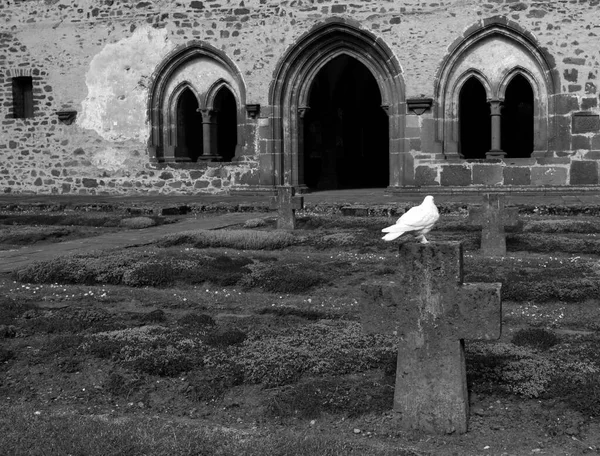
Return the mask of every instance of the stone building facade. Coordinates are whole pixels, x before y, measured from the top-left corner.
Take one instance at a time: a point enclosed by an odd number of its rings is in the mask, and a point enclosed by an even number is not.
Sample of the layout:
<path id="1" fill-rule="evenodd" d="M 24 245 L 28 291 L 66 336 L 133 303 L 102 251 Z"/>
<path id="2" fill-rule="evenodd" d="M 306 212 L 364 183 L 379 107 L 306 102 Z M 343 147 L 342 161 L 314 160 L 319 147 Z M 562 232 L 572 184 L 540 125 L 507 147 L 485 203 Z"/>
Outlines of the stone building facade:
<path id="1" fill-rule="evenodd" d="M 276 185 L 292 185 L 299 189 L 386 188 L 391 191 L 481 189 L 566 191 L 599 185 L 600 111 L 598 104 L 598 72 L 600 61 L 600 0 L 519 1 L 515 0 L 358 0 L 351 2 L 330 0 L 2 0 L 0 10 L 0 188 L 6 193 L 90 194 L 268 192 Z"/>

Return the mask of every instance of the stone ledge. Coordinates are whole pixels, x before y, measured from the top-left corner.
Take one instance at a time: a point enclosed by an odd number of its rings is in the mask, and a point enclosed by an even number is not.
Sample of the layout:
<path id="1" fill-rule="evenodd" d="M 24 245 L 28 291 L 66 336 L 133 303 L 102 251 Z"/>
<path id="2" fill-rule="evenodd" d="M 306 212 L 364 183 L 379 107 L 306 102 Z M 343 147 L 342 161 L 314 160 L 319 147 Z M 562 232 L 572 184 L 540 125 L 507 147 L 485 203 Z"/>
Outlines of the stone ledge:
<path id="1" fill-rule="evenodd" d="M 416 187 L 388 187 L 385 192 L 389 194 L 398 195 L 425 195 L 429 194 L 448 195 L 495 193 L 520 194 L 529 194 L 534 195 L 538 194 L 551 195 L 574 194 L 583 193 L 598 193 L 600 203 L 600 185 L 570 186 L 515 186 L 503 185 L 501 186 L 471 186 L 467 187 L 449 186 L 442 187 L 438 186 Z"/>

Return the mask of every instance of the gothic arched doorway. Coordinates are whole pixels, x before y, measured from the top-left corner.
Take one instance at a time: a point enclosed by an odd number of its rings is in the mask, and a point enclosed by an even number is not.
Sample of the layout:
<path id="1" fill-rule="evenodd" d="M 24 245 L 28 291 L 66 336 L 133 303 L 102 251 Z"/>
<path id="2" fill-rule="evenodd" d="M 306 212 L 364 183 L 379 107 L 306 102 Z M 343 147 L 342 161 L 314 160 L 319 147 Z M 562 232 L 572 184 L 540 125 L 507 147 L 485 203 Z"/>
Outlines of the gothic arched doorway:
<path id="1" fill-rule="evenodd" d="M 518 74 L 511 81 L 506 89 L 501 119 L 501 134 L 502 150 L 506 152 L 508 158 L 525 158 L 530 157 L 534 149 L 534 95 L 530 84 L 522 75 Z"/>
<path id="2" fill-rule="evenodd" d="M 460 152 L 463 158 L 468 159 L 484 159 L 491 146 L 491 133 L 490 108 L 487 102 L 486 91 L 482 84 L 474 77 L 470 77 L 460 90 L 459 101 Z"/>
<path id="3" fill-rule="evenodd" d="M 202 155 L 203 143 L 202 117 L 198 109 L 199 106 L 195 94 L 187 87 L 180 95 L 177 102 L 176 118 L 177 126 L 177 148 L 175 153 L 177 160 L 184 161 L 197 161 L 198 157 Z"/>
<path id="4" fill-rule="evenodd" d="M 303 154 L 305 183 L 309 188 L 322 189 L 363 188 L 386 187 L 389 182 L 389 135 L 388 116 L 381 106 L 382 99 L 377 82 L 369 70 L 357 60 L 347 55 L 340 55 L 327 63 L 317 74 L 311 84 L 308 105 L 304 118 Z"/>

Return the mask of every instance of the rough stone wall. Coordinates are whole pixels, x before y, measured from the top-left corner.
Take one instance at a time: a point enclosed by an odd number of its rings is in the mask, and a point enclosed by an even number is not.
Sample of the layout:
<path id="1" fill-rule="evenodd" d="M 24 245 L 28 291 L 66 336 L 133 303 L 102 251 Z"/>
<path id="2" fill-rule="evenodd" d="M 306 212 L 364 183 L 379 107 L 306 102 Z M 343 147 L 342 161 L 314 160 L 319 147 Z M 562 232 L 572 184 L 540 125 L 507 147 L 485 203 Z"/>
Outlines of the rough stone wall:
<path id="1" fill-rule="evenodd" d="M 246 119 L 250 135 L 239 160 L 228 164 L 210 164 L 192 168 L 150 167 L 146 148 L 149 131 L 146 114 L 149 84 L 157 66 L 173 49 L 195 39 L 217 47 L 236 64 L 244 78 L 247 103 L 269 107 L 268 93 L 273 73 L 285 52 L 308 30 L 331 17 L 349 18 L 387 44 L 401 63 L 407 97 L 433 97 L 436 74 L 452 43 L 479 20 L 501 15 L 533 34 L 539 43 L 554 59 L 561 93 L 560 150 L 546 159 L 514 166 L 509 163 L 444 164 L 428 157 L 433 151 L 432 112 L 407 117 L 408 147 L 415 160 L 415 185 L 466 185 L 482 183 L 524 185 L 598 184 L 600 140 L 595 129 L 578 134 L 573 112 L 599 113 L 597 88 L 598 82 L 600 15 L 599 1 L 440 0 L 427 2 L 419 0 L 393 1 L 382 0 L 353 2 L 318 0 L 3 0 L 0 4 L 0 187 L 6 192 L 37 192 L 42 193 L 217 192 L 232 186 L 245 186 L 257 183 L 258 127 L 269 123 L 261 108 L 261 119 Z M 34 88 L 35 116 L 30 119 L 12 119 L 11 78 L 19 70 L 31 71 Z M 77 119 L 70 125 L 60 122 L 55 112 L 65 109 L 77 110 Z"/>

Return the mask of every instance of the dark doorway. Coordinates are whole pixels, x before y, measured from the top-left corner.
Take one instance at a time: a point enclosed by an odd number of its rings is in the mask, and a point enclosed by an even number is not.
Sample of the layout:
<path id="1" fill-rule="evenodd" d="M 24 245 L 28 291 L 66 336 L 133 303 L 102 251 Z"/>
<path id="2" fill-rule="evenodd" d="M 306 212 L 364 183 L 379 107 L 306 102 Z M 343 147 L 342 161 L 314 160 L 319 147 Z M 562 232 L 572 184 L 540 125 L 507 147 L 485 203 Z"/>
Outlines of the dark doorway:
<path id="1" fill-rule="evenodd" d="M 376 81 L 371 73 L 362 63 L 351 57 L 343 55 L 336 58 L 326 64 L 315 77 L 310 90 L 309 107 L 304 117 L 303 155 L 298 158 L 304 161 L 304 182 L 309 188 L 316 189 L 374 188 L 389 186 L 389 124 L 387 114 L 381 106 L 381 95 Z"/>
<path id="2" fill-rule="evenodd" d="M 475 77 L 471 77 L 466 81 L 461 90 L 459 96 L 459 127 L 460 131 L 459 150 L 462 155 L 465 159 L 486 159 L 486 154 L 491 148 L 491 124 L 490 109 L 487 99 L 485 88 Z"/>
<path id="3" fill-rule="evenodd" d="M 516 75 L 506 88 L 504 105 L 501 118 L 501 139 L 502 149 L 507 153 L 507 157 L 514 158 L 523 158 L 530 157 L 534 147 L 533 130 L 534 132 L 533 104 L 534 98 L 532 89 L 528 81 L 521 75 Z"/>
<path id="4" fill-rule="evenodd" d="M 197 161 L 198 157 L 202 155 L 203 141 L 202 115 L 198 110 L 198 102 L 193 92 L 187 87 L 179 97 L 177 104 L 177 147 L 175 153 L 176 160 L 181 161 Z"/>
<path id="5" fill-rule="evenodd" d="M 224 161 L 231 161 L 235 155 L 235 151 L 237 143 L 237 108 L 235 98 L 231 91 L 227 87 L 222 87 L 215 97 L 214 106 L 217 113 L 217 149 L 216 154 L 220 155 Z"/>

